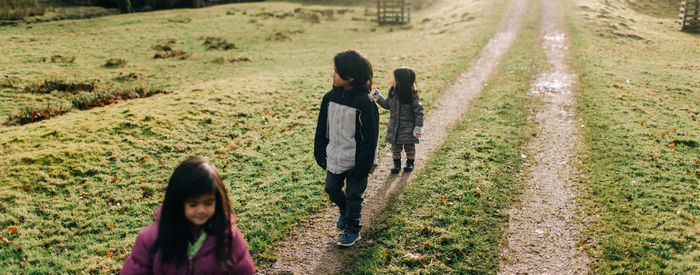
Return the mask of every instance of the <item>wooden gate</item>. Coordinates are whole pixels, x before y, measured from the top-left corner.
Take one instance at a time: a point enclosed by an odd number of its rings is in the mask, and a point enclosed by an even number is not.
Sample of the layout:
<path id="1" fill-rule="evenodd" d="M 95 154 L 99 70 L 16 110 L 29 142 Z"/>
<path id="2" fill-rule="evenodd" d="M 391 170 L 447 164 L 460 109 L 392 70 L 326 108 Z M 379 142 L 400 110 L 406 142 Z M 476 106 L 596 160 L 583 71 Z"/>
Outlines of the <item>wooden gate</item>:
<path id="1" fill-rule="evenodd" d="M 379 24 L 404 24 L 410 22 L 411 0 L 377 0 L 377 20 Z"/>
<path id="2" fill-rule="evenodd" d="M 688 0 L 682 2 L 679 17 L 680 15 L 681 30 L 696 30 L 700 29 L 700 21 L 699 23 L 700 17 L 699 15 L 700 11 L 700 0 Z"/>

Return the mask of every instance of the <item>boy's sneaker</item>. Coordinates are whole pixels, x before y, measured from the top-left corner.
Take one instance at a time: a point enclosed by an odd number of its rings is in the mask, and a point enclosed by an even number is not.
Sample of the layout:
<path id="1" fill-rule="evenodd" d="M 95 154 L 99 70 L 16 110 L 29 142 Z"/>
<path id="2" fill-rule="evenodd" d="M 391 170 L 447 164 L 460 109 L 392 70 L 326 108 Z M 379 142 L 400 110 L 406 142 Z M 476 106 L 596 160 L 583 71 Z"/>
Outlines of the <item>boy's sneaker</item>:
<path id="1" fill-rule="evenodd" d="M 343 234 L 338 241 L 337 244 L 339 246 L 349 247 L 353 245 L 359 240 L 361 239 L 361 237 L 359 233 L 345 232 Z"/>
<path id="2" fill-rule="evenodd" d="M 339 230 L 343 230 L 345 227 L 345 223 L 343 219 L 342 218 L 342 217 L 338 219 L 337 224 L 337 229 Z"/>

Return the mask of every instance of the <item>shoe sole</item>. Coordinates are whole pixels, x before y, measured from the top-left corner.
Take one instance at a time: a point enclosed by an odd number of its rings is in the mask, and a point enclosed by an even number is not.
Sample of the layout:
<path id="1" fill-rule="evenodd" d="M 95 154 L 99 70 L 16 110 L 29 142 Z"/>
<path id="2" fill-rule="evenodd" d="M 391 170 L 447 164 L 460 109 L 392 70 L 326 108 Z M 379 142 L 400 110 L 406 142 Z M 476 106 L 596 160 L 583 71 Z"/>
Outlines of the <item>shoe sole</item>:
<path id="1" fill-rule="evenodd" d="M 357 241 L 361 239 L 361 237 L 359 234 L 358 237 L 351 243 L 347 244 L 343 244 L 340 242 L 335 243 L 339 246 L 348 247 L 353 246 Z"/>

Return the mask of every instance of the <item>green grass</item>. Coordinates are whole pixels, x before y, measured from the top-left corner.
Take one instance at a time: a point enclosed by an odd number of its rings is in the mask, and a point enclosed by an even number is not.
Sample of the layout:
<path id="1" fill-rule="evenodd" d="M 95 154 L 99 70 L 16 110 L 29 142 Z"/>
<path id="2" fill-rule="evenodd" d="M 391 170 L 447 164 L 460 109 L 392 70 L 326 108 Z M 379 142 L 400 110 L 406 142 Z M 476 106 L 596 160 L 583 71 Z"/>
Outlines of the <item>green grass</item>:
<path id="1" fill-rule="evenodd" d="M 11 273 L 112 273 L 118 271 L 129 252 L 139 229 L 153 221 L 152 212 L 160 203 L 169 175 L 178 163 L 190 155 L 208 155 L 222 172 L 239 218 L 239 226 L 247 240 L 256 264 L 263 265 L 275 259 L 276 243 L 288 234 L 293 225 L 328 204 L 322 185 L 323 174 L 311 157 L 313 132 L 321 96 L 330 88 L 333 54 L 353 47 L 367 53 L 375 68 L 375 83 L 384 90 L 394 68 L 407 64 L 417 71 L 423 102 L 429 108 L 439 89 L 456 76 L 492 36 L 506 0 L 468 2 L 444 0 L 414 13 L 414 25 L 377 27 L 364 12 L 364 8 L 316 6 L 272 2 L 225 5 L 193 10 L 171 10 L 37 24 L 30 27 L 0 27 L 2 75 L 0 98 L 2 118 L 29 108 L 70 104 L 72 95 L 61 91 L 42 95 L 25 92 L 23 87 L 48 80 L 62 80 L 73 83 L 95 80 L 103 88 L 155 87 L 174 92 L 83 111 L 74 110 L 62 116 L 21 126 L 0 127 L 0 235 L 9 241 L 0 243 L 0 270 Z M 300 7 L 306 10 L 350 9 L 342 14 L 335 12 L 333 18 L 320 16 L 320 25 L 294 17 L 281 18 L 262 16 L 266 13 L 282 15 Z M 175 39 L 174 49 L 193 53 L 188 59 L 154 59 L 153 45 Z M 237 45 L 235 50 L 208 50 L 201 37 L 217 36 Z M 112 58 L 126 61 L 126 67 L 107 68 L 103 65 Z M 246 58 L 251 62 L 215 64 L 212 60 Z M 291 34 L 289 41 L 266 40 L 278 32 Z M 42 61 L 57 55 L 76 58 L 71 62 Z"/>
<path id="2" fill-rule="evenodd" d="M 537 46 L 539 6 L 532 4 L 519 38 L 502 61 L 496 75 L 488 82 L 488 86 L 471 105 L 467 114 L 455 126 L 446 142 L 433 154 L 433 158 L 413 181 L 403 188 L 402 192 L 392 198 L 387 208 L 368 229 L 357 255 L 349 262 L 352 266 L 346 274 L 484 274 L 497 272 L 500 260 L 500 250 L 506 239 L 504 232 L 508 222 L 507 212 L 523 189 L 518 174 L 522 162 L 521 149 L 534 133 L 534 124 L 526 122 L 531 110 L 537 103 L 528 94 L 530 83 L 545 66 L 546 60 Z M 409 258 L 408 253 L 421 256 L 417 259 Z"/>
<path id="3" fill-rule="evenodd" d="M 590 177 L 581 200 L 587 216 L 584 220 L 587 234 L 595 241 L 589 251 L 592 258 L 592 273 L 697 274 L 700 270 L 700 232 L 695 222 L 700 216 L 700 207 L 698 198 L 700 173 L 700 125 L 698 121 L 700 81 L 698 76 L 700 49 L 697 35 L 679 32 L 676 20 L 651 18 L 626 8 L 620 1 L 573 0 L 572 14 L 569 19 L 573 45 L 572 50 L 575 68 L 580 74 L 579 112 L 585 121 L 584 135 L 590 149 L 584 168 Z M 637 39 L 618 33 L 632 33 L 643 39 Z"/>

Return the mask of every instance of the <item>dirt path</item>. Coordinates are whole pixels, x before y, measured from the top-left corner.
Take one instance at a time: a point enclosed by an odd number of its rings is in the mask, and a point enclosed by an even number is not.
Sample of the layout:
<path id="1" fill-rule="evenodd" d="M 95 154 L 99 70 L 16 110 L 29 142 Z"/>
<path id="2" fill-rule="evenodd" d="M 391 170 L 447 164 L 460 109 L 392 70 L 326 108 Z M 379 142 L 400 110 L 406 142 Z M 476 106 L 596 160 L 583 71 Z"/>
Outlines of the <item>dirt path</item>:
<path id="1" fill-rule="evenodd" d="M 514 0 L 506 14 L 499 30 L 480 53 L 478 59 L 470 64 L 469 69 L 443 91 L 436 100 L 434 107 L 427 111 L 423 130 L 425 134 L 417 150 L 416 170 L 420 170 L 431 154 L 446 139 L 450 126 L 466 112 L 469 102 L 481 92 L 484 83 L 494 71 L 502 57 L 508 50 L 517 36 L 524 14 L 527 9 L 528 0 Z M 293 229 L 293 233 L 281 242 L 277 261 L 271 268 L 259 271 L 260 274 L 330 274 L 337 273 L 343 269 L 345 261 L 354 250 L 336 247 L 335 243 L 342 232 L 335 229 L 335 223 L 337 218 L 337 207 L 330 203 L 327 208 L 315 215 L 308 221 Z M 370 177 L 368 187 L 365 191 L 361 223 L 365 228 L 369 225 L 372 218 L 385 207 L 390 196 L 411 180 L 413 174 L 390 175 L 389 170 L 393 164 L 387 148 L 381 148 L 379 158 L 380 165 Z"/>
<path id="2" fill-rule="evenodd" d="M 581 143 L 577 130 L 581 124 L 575 117 L 574 108 L 576 103 L 572 93 L 576 79 L 566 62 L 568 43 L 567 36 L 558 29 L 563 17 L 563 11 L 559 0 L 542 0 L 541 36 L 544 50 L 552 68 L 538 76 L 531 90 L 533 95 L 541 98 L 544 104 L 534 117 L 538 127 L 537 137 L 527 146 L 526 151 L 530 154 L 521 173 L 527 185 L 520 208 L 511 209 L 508 233 L 509 247 L 502 252 L 505 259 L 501 264 L 499 274 L 576 274 L 587 273 L 588 258 L 584 251 L 576 245 L 584 238 L 579 234 L 576 224 L 572 218 L 575 213 L 575 195 L 572 189 L 577 172 L 575 168 L 577 145 Z"/>

